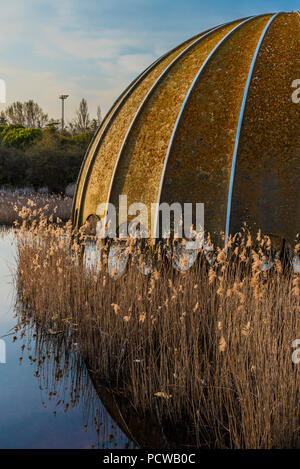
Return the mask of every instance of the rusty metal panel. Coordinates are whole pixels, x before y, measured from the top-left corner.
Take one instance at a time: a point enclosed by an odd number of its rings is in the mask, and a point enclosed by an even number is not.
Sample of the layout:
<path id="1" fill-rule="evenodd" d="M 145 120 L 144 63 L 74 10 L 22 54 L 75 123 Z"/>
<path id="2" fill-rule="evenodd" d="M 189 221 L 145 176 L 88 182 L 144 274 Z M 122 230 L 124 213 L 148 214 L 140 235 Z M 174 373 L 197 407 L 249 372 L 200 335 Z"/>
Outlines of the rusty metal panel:
<path id="1" fill-rule="evenodd" d="M 300 28 L 299 15 L 296 13 L 282 14 L 275 19 L 266 35 L 257 59 L 253 77 L 248 94 L 238 151 L 233 193 L 230 232 L 237 232 L 243 220 L 254 230 L 261 228 L 263 232 L 276 235 L 294 242 L 296 235 L 300 230 L 300 182 L 299 178 L 300 160 L 300 105 L 292 102 L 292 82 L 300 77 Z"/>
<path id="2" fill-rule="evenodd" d="M 233 187 L 235 174 L 236 164 L 236 160 L 239 142 L 240 134 L 241 129 L 243 121 L 245 107 L 249 90 L 250 84 L 252 79 L 257 57 L 259 53 L 261 46 L 263 40 L 271 24 L 279 13 L 275 13 L 270 19 L 264 29 L 261 35 L 255 50 L 250 67 L 243 95 L 237 127 L 234 149 L 232 158 L 232 162 L 230 176 L 228 195 L 227 206 L 226 218 L 225 237 L 225 244 L 227 245 L 229 236 L 229 232 L 231 215 L 231 208 Z"/>
<path id="3" fill-rule="evenodd" d="M 95 214 L 98 203 L 112 201 L 117 208 L 120 194 L 128 195 L 128 206 L 133 202 L 143 202 L 150 208 L 151 202 L 201 202 L 205 204 L 205 227 L 217 244 L 224 244 L 220 233 L 226 227 L 234 234 L 245 220 L 254 231 L 260 228 L 265 232 L 288 239 L 292 244 L 300 230 L 300 185 L 299 181 L 300 153 L 299 121 L 300 105 L 292 102 L 292 82 L 300 78 L 300 51 L 299 12 L 277 14 L 259 15 L 242 24 L 243 19 L 221 26 L 195 44 L 195 37 L 172 51 L 154 64 L 123 93 L 109 113 L 91 145 L 80 174 L 74 206 L 75 213 L 79 208 L 78 226 L 82 224 L 90 214 Z"/>
<path id="4" fill-rule="evenodd" d="M 160 62 L 146 75 L 139 85 L 128 97 L 125 103 L 119 111 L 110 126 L 109 131 L 105 134 L 100 147 L 97 152 L 93 165 L 91 173 L 85 182 L 86 184 L 85 192 L 82 197 L 81 204 L 82 212 L 80 218 L 82 224 L 89 215 L 95 213 L 97 205 L 102 202 L 106 202 L 110 185 L 110 181 L 114 170 L 114 166 L 117 159 L 120 148 L 128 127 L 136 112 L 141 101 L 158 77 L 171 61 L 195 39 L 195 38 L 179 47 Z M 97 149 L 92 148 L 91 154 Z M 101 131 L 99 136 L 101 138 Z"/>
<path id="5" fill-rule="evenodd" d="M 270 18 L 270 14 L 249 21 L 233 32 L 228 38 L 217 50 L 197 81 L 183 111 L 171 149 L 166 169 L 160 202 L 201 202 L 205 204 L 205 229 L 211 233 L 213 240 L 220 243 L 219 234 L 225 227 L 228 189 L 231 165 L 237 124 L 244 90 L 253 54 L 262 32 Z"/>
<path id="6" fill-rule="evenodd" d="M 72 215 L 73 225 L 75 222 L 75 214 L 79 209 L 82 204 L 82 198 L 85 191 L 90 172 L 98 152 L 99 146 L 102 142 L 102 138 L 109 128 L 116 114 L 135 88 L 155 66 L 168 56 L 177 50 L 189 45 L 193 41 L 210 30 L 205 31 L 205 32 L 198 34 L 184 42 L 170 51 L 163 55 L 141 73 L 121 94 L 114 103 L 106 115 L 90 144 L 81 167 L 77 182 L 75 198 L 74 196 Z"/>

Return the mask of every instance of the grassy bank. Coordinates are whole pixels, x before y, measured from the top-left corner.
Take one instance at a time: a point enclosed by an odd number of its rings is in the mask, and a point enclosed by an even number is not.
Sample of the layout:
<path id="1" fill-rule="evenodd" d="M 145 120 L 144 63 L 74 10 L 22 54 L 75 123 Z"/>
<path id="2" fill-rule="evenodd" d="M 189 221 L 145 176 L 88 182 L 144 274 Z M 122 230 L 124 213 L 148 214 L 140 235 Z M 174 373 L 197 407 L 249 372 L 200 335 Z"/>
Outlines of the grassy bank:
<path id="1" fill-rule="evenodd" d="M 0 190 L 0 225 L 11 226 L 16 222 L 21 223 L 26 215 L 28 210 L 32 211 L 32 214 L 37 220 L 41 212 L 49 219 L 52 215 L 52 221 L 57 222 L 58 218 L 65 222 L 69 220 L 71 216 L 72 202 L 72 198 L 58 195 L 31 193 L 19 191 Z M 37 211 L 34 214 L 32 208 Z"/>
<path id="2" fill-rule="evenodd" d="M 49 226 L 42 218 L 39 224 L 28 231 L 22 227 L 18 234 L 18 263 L 17 286 L 20 304 L 25 315 L 33 315 L 48 334 L 62 336 L 65 343 L 71 346 L 75 343 L 92 373 L 99 375 L 114 391 L 126 397 L 140 417 L 146 419 L 158 414 L 166 435 L 175 426 L 181 430 L 182 444 L 210 448 L 300 448 L 300 366 L 292 362 L 292 342 L 300 336 L 299 275 L 292 268 L 284 269 L 278 258 L 271 270 L 262 271 L 263 257 L 272 250 L 270 240 L 258 234 L 257 239 L 245 236 L 237 243 L 229 247 L 228 251 L 218 250 L 216 263 L 213 269 L 201 254 L 197 263 L 187 272 L 173 271 L 162 249 L 156 249 L 153 273 L 145 276 L 137 268 L 137 262 L 142 265 L 147 247 L 140 254 L 137 244 L 127 240 L 127 249 L 131 256 L 126 274 L 117 280 L 112 279 L 107 272 L 107 245 L 97 245 L 102 259 L 88 266 L 81 259 L 80 244 L 70 242 L 72 233 L 70 223 L 63 227 Z"/>

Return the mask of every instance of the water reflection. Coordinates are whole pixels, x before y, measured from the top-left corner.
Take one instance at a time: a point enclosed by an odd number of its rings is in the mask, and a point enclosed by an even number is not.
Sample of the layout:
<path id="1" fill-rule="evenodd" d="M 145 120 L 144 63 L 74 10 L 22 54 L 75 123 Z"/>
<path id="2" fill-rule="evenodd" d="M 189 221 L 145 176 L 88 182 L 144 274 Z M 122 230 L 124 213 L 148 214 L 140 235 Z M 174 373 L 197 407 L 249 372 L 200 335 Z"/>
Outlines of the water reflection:
<path id="1" fill-rule="evenodd" d="M 101 448 L 115 448 L 119 447 L 128 448 L 142 447 L 155 448 L 176 448 L 179 443 L 174 441 L 166 434 L 158 414 L 150 416 L 146 419 L 140 415 L 125 395 L 112 389 L 102 380 L 101 373 L 96 372 L 89 367 L 88 357 L 84 360 L 77 351 L 76 343 L 69 341 L 60 332 L 48 331 L 43 328 L 19 306 L 18 319 L 19 334 L 27 330 L 26 346 L 23 356 L 28 352 L 28 357 L 33 369 L 33 373 L 37 380 L 41 394 L 42 406 L 50 405 L 55 416 L 59 410 L 66 414 L 80 404 L 84 421 L 84 428 L 92 430 L 97 434 L 97 441 L 92 445 Z"/>
<path id="2" fill-rule="evenodd" d="M 7 347 L 7 365 L 0 364 L 0 413 L 1 417 L 0 434 L 0 448 L 134 448 L 138 447 L 159 448 L 174 448 L 187 444 L 187 429 L 176 428 L 161 422 L 158 406 L 156 415 L 140 415 L 127 396 L 103 383 L 100 372 L 95 372 L 89 365 L 89 357 L 82 357 L 77 350 L 77 344 L 71 336 L 64 335 L 58 330 L 46 329 L 31 315 L 28 306 L 17 301 L 12 280 L 16 267 L 16 256 L 13 232 L 0 233 L 0 290 L 1 294 L 0 315 L 0 336 L 3 336 Z M 90 245 L 86 251 L 86 266 L 99 262 Z"/>
<path id="3" fill-rule="evenodd" d="M 134 445 L 116 424 L 104 407 L 95 390 L 86 367 L 76 351 L 76 344 L 72 344 L 66 353 L 64 338 L 60 335 L 55 335 L 41 331 L 33 319 L 24 316 L 22 309 L 15 310 L 13 306 L 15 294 L 13 280 L 13 274 L 16 268 L 14 236 L 12 230 L 0 230 L 0 335 L 6 346 L 6 364 L 0 364 L 0 448 L 12 449 L 17 448 L 120 448 L 133 447 Z"/>

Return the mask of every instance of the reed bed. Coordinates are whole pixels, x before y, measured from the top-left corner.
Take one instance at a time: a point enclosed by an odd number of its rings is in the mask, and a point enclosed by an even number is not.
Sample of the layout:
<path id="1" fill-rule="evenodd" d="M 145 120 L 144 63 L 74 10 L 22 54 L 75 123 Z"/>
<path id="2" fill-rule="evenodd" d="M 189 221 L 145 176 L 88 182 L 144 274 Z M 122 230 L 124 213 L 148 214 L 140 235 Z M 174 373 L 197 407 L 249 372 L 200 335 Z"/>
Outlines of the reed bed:
<path id="1" fill-rule="evenodd" d="M 13 225 L 15 221 L 22 222 L 22 218 L 19 214 L 23 207 L 30 207 L 30 201 L 35 202 L 35 209 L 37 210 L 43 211 L 44 216 L 49 217 L 52 215 L 54 221 L 58 218 L 65 222 L 70 219 L 72 206 L 72 198 L 70 197 L 52 194 L 47 194 L 18 190 L 14 191 L 4 190 L 0 190 L 0 225 L 11 226 Z"/>
<path id="2" fill-rule="evenodd" d="M 177 446 L 190 446 L 208 448 L 300 448 L 300 365 L 292 360 L 292 342 L 300 336 L 300 285 L 299 274 L 277 256 L 272 268 L 264 270 L 265 260 L 273 251 L 270 239 L 259 232 L 255 238 L 245 231 L 229 242 L 227 250 L 217 249 L 214 265 L 208 263 L 203 253 L 189 271 L 176 272 L 171 266 L 170 257 L 174 243 L 170 242 L 152 249 L 147 243 L 142 247 L 137 240 L 127 240 L 125 245 L 130 257 L 125 275 L 117 279 L 111 278 L 107 270 L 108 245 L 89 236 L 89 240 L 98 246 L 98 262 L 88 263 L 82 253 L 82 246 L 88 242 L 83 230 L 75 239 L 69 222 L 62 226 L 49 225 L 46 218 L 42 218 L 28 230 L 34 207 L 22 213 L 23 223 L 18 232 L 18 263 L 17 288 L 19 301 L 25 315 L 34 316 L 39 325 L 52 336 L 62 334 L 66 343 L 76 345 L 91 374 L 97 376 L 114 392 L 125 397 L 139 416 L 150 421 L 154 414 L 159 421 L 167 442 L 175 439 Z M 146 276 L 139 269 L 147 256 L 153 260 L 153 270 Z M 300 247 L 299 243 L 295 248 L 297 255 Z"/>

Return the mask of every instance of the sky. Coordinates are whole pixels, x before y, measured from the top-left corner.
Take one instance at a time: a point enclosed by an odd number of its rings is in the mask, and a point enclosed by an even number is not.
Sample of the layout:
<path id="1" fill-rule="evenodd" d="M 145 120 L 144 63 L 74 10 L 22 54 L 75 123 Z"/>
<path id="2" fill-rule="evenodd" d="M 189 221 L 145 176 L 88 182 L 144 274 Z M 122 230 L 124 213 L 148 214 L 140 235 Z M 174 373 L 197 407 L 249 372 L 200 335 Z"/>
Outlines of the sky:
<path id="1" fill-rule="evenodd" d="M 69 94 L 65 110 L 67 122 L 72 119 L 82 97 L 88 101 L 91 117 L 95 117 L 97 105 L 101 105 L 103 116 L 125 87 L 144 69 L 161 55 L 188 38 L 206 29 L 231 20 L 251 15 L 279 11 L 292 11 L 300 8 L 299 0 L 227 0 L 98 0 L 1 0 L 0 29 L 0 55 L 1 59 L 0 80 L 6 80 L 6 106 L 15 100 L 24 101 L 33 98 L 52 118 L 59 119 L 61 110 L 61 103 L 57 97 L 61 94 Z M 0 110 L 5 109 L 5 104 L 0 104 Z"/>

